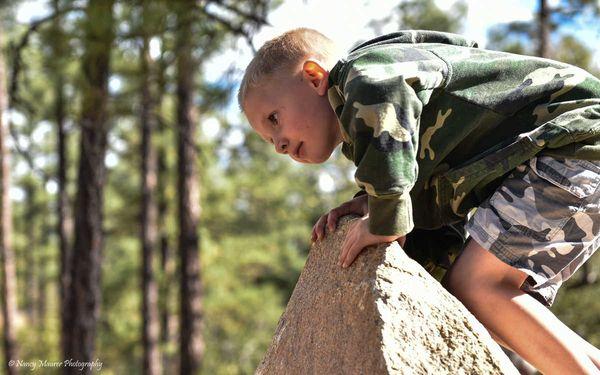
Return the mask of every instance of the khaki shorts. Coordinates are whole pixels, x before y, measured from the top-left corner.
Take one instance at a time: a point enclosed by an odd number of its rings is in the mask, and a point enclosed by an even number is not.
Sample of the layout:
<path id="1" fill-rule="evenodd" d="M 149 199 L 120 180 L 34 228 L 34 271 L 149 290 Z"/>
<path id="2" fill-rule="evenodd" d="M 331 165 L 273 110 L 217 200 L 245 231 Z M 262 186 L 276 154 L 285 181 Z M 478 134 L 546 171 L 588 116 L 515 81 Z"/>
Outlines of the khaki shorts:
<path id="1" fill-rule="evenodd" d="M 554 158 L 540 155 L 517 167 L 505 180 L 492 196 L 482 203 L 467 223 L 466 229 L 472 238 L 502 261 L 528 275 L 521 288 L 547 306 L 551 306 L 559 288 L 594 252 L 600 245 L 600 161 L 594 161 Z"/>

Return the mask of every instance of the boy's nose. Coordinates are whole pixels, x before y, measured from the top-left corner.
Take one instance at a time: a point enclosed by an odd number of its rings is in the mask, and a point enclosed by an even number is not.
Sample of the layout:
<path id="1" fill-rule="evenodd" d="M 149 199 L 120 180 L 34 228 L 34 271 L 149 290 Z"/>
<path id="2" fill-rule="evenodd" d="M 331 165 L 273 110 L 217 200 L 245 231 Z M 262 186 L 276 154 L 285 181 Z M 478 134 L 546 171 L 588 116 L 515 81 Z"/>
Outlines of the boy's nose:
<path id="1" fill-rule="evenodd" d="M 288 152 L 288 141 L 284 139 L 283 140 L 279 140 L 276 144 L 276 150 L 278 153 L 287 154 Z"/>

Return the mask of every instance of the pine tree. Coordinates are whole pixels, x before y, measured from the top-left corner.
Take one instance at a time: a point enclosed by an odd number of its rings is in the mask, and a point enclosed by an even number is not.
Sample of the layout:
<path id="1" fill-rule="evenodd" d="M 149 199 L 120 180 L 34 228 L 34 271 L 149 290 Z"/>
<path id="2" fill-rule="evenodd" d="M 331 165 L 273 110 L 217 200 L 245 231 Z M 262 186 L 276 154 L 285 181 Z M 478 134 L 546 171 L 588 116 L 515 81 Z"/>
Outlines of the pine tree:
<path id="1" fill-rule="evenodd" d="M 0 56 L 0 222 L 0 252 L 1 272 L 0 295 L 2 307 L 3 321 L 4 367 L 8 375 L 17 374 L 17 367 L 9 365 L 10 360 L 19 360 L 15 334 L 15 320 L 17 312 L 16 297 L 16 282 L 14 254 L 12 244 L 12 212 L 9 194 L 10 184 L 10 155 L 6 144 L 9 124 L 4 121 L 9 117 L 5 115 L 9 107 L 8 102 L 6 79 L 7 73 L 2 53 Z M 2 35 L 3 31 L 0 27 L 0 46 L 3 45 Z"/>
<path id="2" fill-rule="evenodd" d="M 177 45 L 176 50 L 177 62 L 177 116 L 178 130 L 177 139 L 178 159 L 177 163 L 178 179 L 179 254 L 180 260 L 180 312 L 181 316 L 180 333 L 180 374 L 194 374 L 200 369 L 204 352 L 204 342 L 201 329 L 202 321 L 202 283 L 200 277 L 199 241 L 198 230 L 200 215 L 198 173 L 196 147 L 195 142 L 197 131 L 197 120 L 194 114 L 195 109 L 192 101 L 195 63 L 192 58 L 192 24 L 195 20 L 193 12 L 180 5 L 177 14 Z"/>
<path id="3" fill-rule="evenodd" d="M 105 166 L 104 161 L 107 139 L 107 117 L 108 83 L 110 52 L 113 40 L 113 0 L 90 0 L 86 9 L 86 16 L 84 24 L 85 36 L 84 42 L 85 50 L 81 68 L 85 81 L 80 122 L 81 134 L 77 188 L 74 217 L 75 229 L 71 268 L 71 286 L 67 298 L 68 309 L 66 320 L 70 329 L 64 354 L 65 358 L 89 362 L 94 361 L 96 329 L 99 313 L 101 297 L 100 280 L 100 266 L 104 238 L 103 233 L 103 191 L 105 175 Z M 76 367 L 66 367 L 68 373 L 81 373 Z M 91 373 L 91 369 L 86 366 L 85 373 Z"/>
<path id="4" fill-rule="evenodd" d="M 160 361 L 158 349 L 159 330 L 158 303 L 158 288 L 154 273 L 154 256 L 157 250 L 157 205 L 156 198 L 157 176 L 157 158 L 155 148 L 153 144 L 153 136 L 156 126 L 155 102 L 151 85 L 153 80 L 152 66 L 153 62 L 149 54 L 149 11 L 147 3 L 142 13 L 143 25 L 142 47 L 140 51 L 141 95 L 141 112 L 140 116 L 141 136 L 141 167 L 142 179 L 141 194 L 142 198 L 141 215 L 141 248 L 142 266 L 141 270 L 142 290 L 142 314 L 143 318 L 142 329 L 142 339 L 144 348 L 143 361 L 143 373 L 149 375 L 158 375 L 160 371 Z"/>

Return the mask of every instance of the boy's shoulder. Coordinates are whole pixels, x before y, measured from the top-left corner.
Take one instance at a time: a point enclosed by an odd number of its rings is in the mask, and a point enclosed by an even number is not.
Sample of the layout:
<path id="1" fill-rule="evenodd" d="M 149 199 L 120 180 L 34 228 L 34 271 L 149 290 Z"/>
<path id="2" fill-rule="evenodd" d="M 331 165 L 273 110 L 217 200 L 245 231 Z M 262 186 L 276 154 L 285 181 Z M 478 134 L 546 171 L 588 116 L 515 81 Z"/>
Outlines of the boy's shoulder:
<path id="1" fill-rule="evenodd" d="M 364 42 L 351 49 L 346 56 L 338 61 L 331 71 L 331 83 L 338 86 L 343 92 L 348 83 L 361 76 L 365 77 L 370 82 L 380 82 L 390 78 L 402 76 L 409 81 L 417 85 L 413 88 L 417 90 L 438 88 L 448 82 L 449 74 L 453 69 L 453 65 L 467 65 L 473 55 L 486 60 L 498 58 L 495 51 L 479 50 L 477 42 L 461 35 L 443 32 L 418 30 L 406 30 L 380 36 Z"/>
<path id="2" fill-rule="evenodd" d="M 535 70 L 547 67 L 558 69 L 573 68 L 567 64 L 537 57 L 479 48 L 477 42 L 459 34 L 424 30 L 406 30 L 380 36 L 361 43 L 349 51 L 346 57 L 340 60 L 334 69 L 344 71 L 348 71 L 356 67 L 364 72 L 368 66 L 395 65 L 414 66 L 425 72 L 440 69 L 440 63 L 444 64 L 452 71 L 455 67 L 466 72 L 473 70 L 489 72 L 494 77 L 503 77 L 508 76 L 495 74 L 500 70 L 521 71 L 526 75 Z M 546 74 L 545 69 L 538 74 Z"/>
<path id="3" fill-rule="evenodd" d="M 436 93 L 447 92 L 480 107 L 508 116 L 529 105 L 538 105 L 541 98 L 549 97 L 549 102 L 556 102 L 559 98 L 566 101 L 595 98 L 600 98 L 600 81 L 583 69 L 557 61 L 536 57 L 476 48 L 478 43 L 456 34 L 428 31 L 404 31 L 382 36 L 363 43 L 351 50 L 346 59 L 340 60 L 332 71 L 332 82 L 344 92 L 350 82 L 355 81 L 354 85 L 366 83 L 371 84 L 385 83 L 401 76 L 422 96 L 423 104 L 427 104 L 429 90 L 442 89 Z M 364 80 L 354 80 L 362 76 Z M 544 120 L 551 119 L 545 116 Z"/>
<path id="4" fill-rule="evenodd" d="M 451 54 L 473 49 L 477 51 L 478 43 L 461 35 L 435 31 L 407 30 L 384 35 L 378 37 L 361 43 L 349 51 L 346 58 L 340 61 L 346 65 L 358 65 L 407 62 L 412 62 L 440 59 L 439 53 L 436 57 L 435 51 L 448 51 L 441 54 L 449 53 Z"/>
<path id="5" fill-rule="evenodd" d="M 361 43 L 350 50 L 350 54 L 357 52 L 366 48 L 371 48 L 377 46 L 383 46 L 393 44 L 411 44 L 409 45 L 428 43 L 433 43 L 464 47 L 478 48 L 478 43 L 463 36 L 458 34 L 426 30 L 405 30 L 380 36 Z"/>

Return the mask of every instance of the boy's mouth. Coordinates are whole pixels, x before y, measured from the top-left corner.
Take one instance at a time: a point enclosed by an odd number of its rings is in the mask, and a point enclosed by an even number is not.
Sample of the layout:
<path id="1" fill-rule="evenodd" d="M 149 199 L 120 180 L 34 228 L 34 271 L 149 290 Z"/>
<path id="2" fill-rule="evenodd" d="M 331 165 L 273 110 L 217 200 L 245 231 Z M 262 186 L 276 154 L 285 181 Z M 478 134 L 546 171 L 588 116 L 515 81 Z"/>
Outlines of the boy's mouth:
<path id="1" fill-rule="evenodd" d="M 293 155 L 295 158 L 299 158 L 300 156 L 300 149 L 303 143 L 304 142 L 301 142 L 299 143 L 297 148 L 293 154 Z"/>

